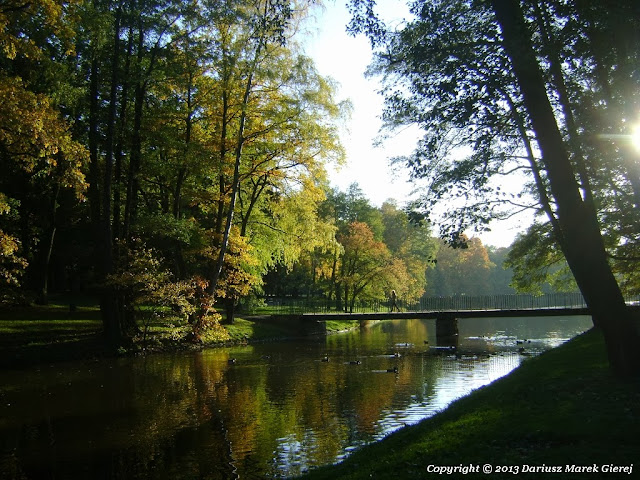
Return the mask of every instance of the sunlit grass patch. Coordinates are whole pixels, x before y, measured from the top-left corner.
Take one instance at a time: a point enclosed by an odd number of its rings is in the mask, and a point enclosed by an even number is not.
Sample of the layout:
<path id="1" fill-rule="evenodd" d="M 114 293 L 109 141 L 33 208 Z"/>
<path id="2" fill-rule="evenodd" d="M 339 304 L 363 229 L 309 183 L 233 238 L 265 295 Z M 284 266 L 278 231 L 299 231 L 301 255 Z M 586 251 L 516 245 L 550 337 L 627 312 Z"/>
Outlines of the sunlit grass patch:
<path id="1" fill-rule="evenodd" d="M 255 321 L 236 317 L 233 324 L 223 326 L 229 334 L 231 340 L 237 342 L 248 341 L 252 340 L 257 341 L 291 337 L 291 331 L 284 326 L 267 322 Z"/>
<path id="2" fill-rule="evenodd" d="M 330 320 L 326 321 L 326 328 L 327 332 L 332 333 L 344 331 L 359 328 L 360 322 L 356 320 L 356 321 L 331 320 Z"/>

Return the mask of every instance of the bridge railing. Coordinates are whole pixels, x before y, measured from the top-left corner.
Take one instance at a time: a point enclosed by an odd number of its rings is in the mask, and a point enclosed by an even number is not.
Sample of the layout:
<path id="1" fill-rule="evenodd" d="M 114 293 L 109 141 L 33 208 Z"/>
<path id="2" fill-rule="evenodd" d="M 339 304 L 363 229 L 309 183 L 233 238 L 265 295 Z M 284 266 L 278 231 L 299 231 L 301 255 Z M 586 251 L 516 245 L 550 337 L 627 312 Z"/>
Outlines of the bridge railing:
<path id="1" fill-rule="evenodd" d="M 420 302 L 412 305 L 422 311 L 472 310 L 513 310 L 559 308 L 583 308 L 587 306 L 580 293 L 555 293 L 537 296 L 525 294 L 468 296 L 464 295 L 445 297 L 423 297 Z"/>
<path id="2" fill-rule="evenodd" d="M 484 295 L 426 296 L 414 302 L 408 302 L 400 299 L 396 302 L 400 310 L 409 312 L 479 310 L 479 311 L 500 310 L 546 309 L 561 308 L 583 308 L 587 306 L 581 294 L 577 293 L 556 293 L 541 295 L 518 294 L 496 295 Z M 391 311 L 391 300 L 359 300 L 352 306 L 346 308 L 337 306 L 335 301 L 321 298 L 264 297 L 264 302 L 269 313 L 277 314 L 328 313 L 344 312 L 353 313 L 377 313 Z M 627 303 L 636 305 L 640 304 L 640 295 L 626 297 Z"/>
<path id="3" fill-rule="evenodd" d="M 542 295 L 516 294 L 504 295 L 486 295 L 426 296 L 414 302 L 409 302 L 399 299 L 397 305 L 401 311 L 423 311 L 499 310 L 547 309 L 560 308 L 583 308 L 587 306 L 580 293 L 554 293 Z M 264 303 L 269 313 L 278 314 L 329 313 L 343 312 L 358 313 L 377 313 L 390 311 L 392 306 L 390 300 L 361 300 L 346 308 L 337 306 L 335 300 L 330 301 L 325 298 L 264 297 Z M 640 303 L 640 296 L 638 295 L 627 298 L 628 303 Z"/>
<path id="4" fill-rule="evenodd" d="M 268 311 L 274 314 L 293 314 L 314 313 L 318 314 L 342 312 L 349 313 L 360 313 L 381 312 L 388 311 L 389 305 L 388 301 L 372 300 L 364 300 L 356 301 L 352 307 L 348 305 L 346 312 L 344 307 L 337 306 L 335 300 L 329 300 L 325 298 L 302 298 L 280 297 L 267 297 L 263 299 Z"/>

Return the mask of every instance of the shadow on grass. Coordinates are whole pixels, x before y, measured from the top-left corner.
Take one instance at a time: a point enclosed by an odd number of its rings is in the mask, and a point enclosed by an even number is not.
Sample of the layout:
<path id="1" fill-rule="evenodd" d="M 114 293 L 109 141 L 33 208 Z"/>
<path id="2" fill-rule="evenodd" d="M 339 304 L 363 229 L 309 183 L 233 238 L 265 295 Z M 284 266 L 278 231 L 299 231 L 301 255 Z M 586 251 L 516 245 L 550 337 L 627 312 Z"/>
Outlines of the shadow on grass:
<path id="1" fill-rule="evenodd" d="M 0 310 L 0 368 L 19 368 L 45 362 L 93 359 L 113 355 L 114 351 L 108 348 L 103 339 L 99 307 L 87 301 L 74 302 L 67 299 L 42 306 L 32 306 Z M 191 327 L 183 320 L 166 318 L 147 324 L 147 335 L 134 341 L 126 351 L 133 352 L 143 351 L 147 353 L 209 347 L 258 341 L 269 341 L 290 338 L 296 336 L 289 327 L 269 322 L 247 320 L 238 317 L 232 325 L 225 325 L 227 332 L 219 338 L 214 336 L 211 341 L 195 345 L 184 340 Z M 72 302 L 74 307 L 70 308 Z"/>

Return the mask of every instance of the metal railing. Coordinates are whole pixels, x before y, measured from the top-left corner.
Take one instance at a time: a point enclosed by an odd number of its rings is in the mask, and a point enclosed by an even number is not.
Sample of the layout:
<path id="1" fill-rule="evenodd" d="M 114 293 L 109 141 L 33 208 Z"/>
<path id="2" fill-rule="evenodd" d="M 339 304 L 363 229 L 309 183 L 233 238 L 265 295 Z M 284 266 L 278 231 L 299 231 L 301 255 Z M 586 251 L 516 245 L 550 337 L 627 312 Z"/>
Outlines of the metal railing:
<path id="1" fill-rule="evenodd" d="M 541 295 L 519 294 L 495 295 L 484 295 L 426 296 L 415 302 L 408 302 L 398 299 L 397 304 L 401 311 L 418 312 L 432 311 L 493 310 L 512 310 L 566 308 L 585 308 L 586 304 L 581 294 L 577 293 L 557 293 Z M 391 300 L 357 300 L 352 307 L 338 306 L 336 301 L 323 298 L 263 297 L 267 312 L 273 314 L 334 313 L 340 312 L 351 313 L 374 313 L 387 312 L 391 310 Z M 626 298 L 628 303 L 640 304 L 640 294 Z"/>

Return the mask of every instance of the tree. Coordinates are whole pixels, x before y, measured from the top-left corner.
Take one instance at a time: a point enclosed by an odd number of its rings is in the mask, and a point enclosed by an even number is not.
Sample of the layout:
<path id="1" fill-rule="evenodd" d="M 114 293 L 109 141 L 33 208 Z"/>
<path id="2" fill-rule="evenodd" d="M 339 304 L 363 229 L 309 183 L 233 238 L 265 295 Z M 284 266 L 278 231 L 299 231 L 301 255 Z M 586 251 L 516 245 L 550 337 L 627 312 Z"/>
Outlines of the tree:
<path id="1" fill-rule="evenodd" d="M 337 278 L 340 292 L 343 296 L 344 307 L 345 311 L 353 311 L 356 299 L 365 296 L 372 298 L 385 298 L 383 278 L 390 273 L 388 269 L 393 265 L 393 260 L 387 247 L 383 242 L 375 240 L 373 233 L 367 224 L 355 221 L 348 226 L 348 233 L 339 236 L 338 240 L 344 248 L 344 253 L 341 257 L 339 271 Z"/>
<path id="2" fill-rule="evenodd" d="M 520 292 L 528 292 L 540 295 L 543 291 L 578 291 L 575 281 L 562 252 L 553 240 L 553 233 L 548 223 L 535 223 L 516 238 L 506 258 L 506 266 L 513 268 L 513 286 Z"/>
<path id="3" fill-rule="evenodd" d="M 394 263 L 406 274 L 402 275 L 391 276 L 392 281 L 387 287 L 387 291 L 395 290 L 401 299 L 408 302 L 416 300 L 421 297 L 429 286 L 426 275 L 428 270 L 433 267 L 437 245 L 433 240 L 430 226 L 423 218 L 413 212 L 399 209 L 394 201 L 388 200 L 381 207 L 382 222 L 384 226 L 383 239 L 394 258 Z"/>
<path id="4" fill-rule="evenodd" d="M 341 266 L 341 258 L 344 253 L 344 246 L 339 239 L 348 236 L 351 223 L 357 222 L 365 224 L 372 233 L 376 241 L 382 241 L 383 226 L 380 211 L 371 205 L 357 184 L 353 184 L 348 187 L 347 192 L 342 192 L 336 189 L 327 190 L 326 200 L 319 207 L 318 214 L 326 222 L 332 225 L 335 230 L 334 237 L 324 245 L 314 251 L 311 260 L 313 277 L 325 282 L 323 286 L 329 301 L 335 300 L 337 308 L 344 308 L 342 301 L 342 289 L 339 284 L 339 270 Z"/>
<path id="5" fill-rule="evenodd" d="M 478 237 L 469 238 L 463 237 L 466 247 L 462 248 L 453 248 L 444 241 L 440 241 L 438 250 L 435 256 L 437 261 L 434 268 L 428 271 L 427 276 L 429 280 L 429 294 L 442 296 L 459 295 L 482 295 L 494 293 L 488 290 L 491 272 L 495 265 L 491 263 L 487 250 Z"/>
<path id="6" fill-rule="evenodd" d="M 575 171 L 568 154 L 569 146 L 564 141 L 546 91 L 543 76 L 534 52 L 523 14 L 518 3 L 514 1 L 501 3 L 495 0 L 492 5 L 502 30 L 505 48 L 512 62 L 514 72 L 521 90 L 525 107 L 531 119 L 546 171 L 549 185 L 557 206 L 556 212 L 559 230 L 555 232 L 571 270 L 593 316 L 595 325 L 602 329 L 604 334 L 610 363 L 615 371 L 624 375 L 636 374 L 640 368 L 640 355 L 637 350 L 638 336 L 631 313 L 627 307 L 609 264 L 597 217 L 590 204 L 588 196 L 583 198 Z"/>
<path id="7" fill-rule="evenodd" d="M 512 283 L 514 272 L 507 260 L 508 257 L 514 246 L 506 247 L 499 247 L 487 246 L 487 249 L 490 262 L 495 265 L 490 272 L 489 289 L 487 293 L 496 295 L 501 294 L 513 294 L 517 290 Z"/>
<path id="8" fill-rule="evenodd" d="M 414 155 L 404 159 L 416 178 L 428 178 L 433 201 L 443 200 L 449 192 L 471 201 L 454 210 L 441 234 L 458 244 L 463 230 L 469 227 L 484 228 L 490 219 L 502 214 L 494 208 L 507 202 L 519 208 L 535 206 L 525 202 L 527 191 L 533 194 L 540 212 L 545 214 L 553 232 L 553 240 L 563 254 L 592 312 L 595 323 L 604 333 L 613 370 L 628 375 L 640 368 L 640 357 L 636 352 L 637 335 L 607 258 L 606 245 L 600 232 L 612 227 L 620 234 L 623 229 L 611 224 L 611 178 L 619 201 L 633 201 L 634 177 L 622 163 L 625 156 L 596 148 L 582 136 L 604 119 L 601 104 L 612 104 L 585 86 L 595 83 L 615 94 L 608 97 L 619 103 L 633 69 L 629 60 L 638 52 L 609 56 L 593 46 L 594 35 L 602 31 L 588 3 L 548 2 L 523 7 L 517 0 L 482 2 L 462 1 L 451 2 L 413 2 L 412 13 L 417 17 L 397 32 L 386 33 L 366 8 L 369 2 L 356 2 L 355 29 L 366 30 L 379 45 L 385 43 L 374 68 L 387 76 L 387 121 L 392 126 L 417 122 L 426 133 Z M 507 194 L 499 183 L 490 181 L 512 172 L 525 172 L 528 179 L 524 191 Z M 602 65 L 620 65 L 625 71 L 623 81 L 602 80 Z M 633 220 L 624 222 L 628 239 L 636 229 Z M 633 18 L 631 4 L 625 3 L 621 10 Z M 628 132 L 629 125 L 617 124 Z M 422 203 L 431 209 L 432 201 Z"/>
<path id="9" fill-rule="evenodd" d="M 14 301 L 14 289 L 20 286 L 21 277 L 27 265 L 26 260 L 19 256 L 18 252 L 21 244 L 17 238 L 6 233 L 0 228 L 0 305 Z M 0 220 L 11 212 L 11 207 L 7 198 L 4 194 L 0 193 Z"/>
<path id="10" fill-rule="evenodd" d="M 72 202 L 82 198 L 86 184 L 83 170 L 87 151 L 72 137 L 70 122 L 61 115 L 57 108 L 56 100 L 62 100 L 65 83 L 56 64 L 56 60 L 68 57 L 72 50 L 73 11 L 76 2 L 8 2 L 0 7 L 0 157 L 2 174 L 0 178 L 0 209 L 4 215 L 2 233 L 3 263 L 11 265 L 4 273 L 14 284 L 21 270 L 26 268 L 28 286 L 39 290 L 41 302 L 47 302 L 49 267 L 57 230 L 61 223 L 57 211 L 67 190 L 75 192 Z"/>
<path id="11" fill-rule="evenodd" d="M 291 6 L 287 1 L 281 2 L 258 2 L 248 5 L 248 24 L 249 28 L 240 35 L 240 39 L 236 38 L 236 45 L 241 45 L 244 51 L 240 51 L 240 64 L 244 65 L 241 95 L 238 103 L 239 107 L 239 113 L 235 127 L 235 141 L 231 151 L 233 165 L 228 196 L 228 203 L 220 240 L 218 260 L 212 274 L 211 284 L 214 289 L 222 270 L 224 259 L 229 242 L 229 237 L 233 223 L 240 184 L 240 169 L 243 158 L 243 151 L 249 136 L 245 130 L 247 128 L 249 104 L 254 90 L 257 71 L 264 54 L 270 45 L 285 43 L 285 33 L 292 14 Z M 227 146 L 228 119 L 224 116 L 228 107 L 226 96 L 223 96 L 223 123 L 221 131 L 220 155 L 221 161 L 225 161 Z M 228 69 L 236 64 L 237 58 L 225 58 L 229 51 L 223 50 L 223 66 L 225 70 L 222 75 L 225 81 L 230 81 Z M 227 181 L 221 176 L 221 187 Z M 222 216 L 217 223 L 221 225 Z"/>

